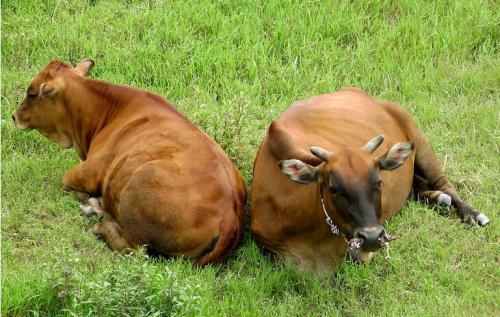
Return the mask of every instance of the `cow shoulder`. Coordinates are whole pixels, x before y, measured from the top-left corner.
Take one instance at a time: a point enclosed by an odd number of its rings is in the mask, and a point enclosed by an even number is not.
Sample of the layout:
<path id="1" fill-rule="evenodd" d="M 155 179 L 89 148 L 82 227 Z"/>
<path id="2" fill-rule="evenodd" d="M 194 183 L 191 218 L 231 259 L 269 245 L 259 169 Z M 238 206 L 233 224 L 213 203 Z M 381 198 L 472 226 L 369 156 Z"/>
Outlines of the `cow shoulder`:
<path id="1" fill-rule="evenodd" d="M 368 96 L 368 94 L 363 90 L 359 88 L 355 87 L 345 87 L 338 91 L 341 92 L 350 92 L 366 96 Z"/>
<path id="2" fill-rule="evenodd" d="M 414 140 L 418 134 L 418 126 L 415 120 L 410 113 L 406 111 L 403 107 L 389 101 L 377 100 L 379 104 L 394 121 L 404 132 L 408 140 Z"/>

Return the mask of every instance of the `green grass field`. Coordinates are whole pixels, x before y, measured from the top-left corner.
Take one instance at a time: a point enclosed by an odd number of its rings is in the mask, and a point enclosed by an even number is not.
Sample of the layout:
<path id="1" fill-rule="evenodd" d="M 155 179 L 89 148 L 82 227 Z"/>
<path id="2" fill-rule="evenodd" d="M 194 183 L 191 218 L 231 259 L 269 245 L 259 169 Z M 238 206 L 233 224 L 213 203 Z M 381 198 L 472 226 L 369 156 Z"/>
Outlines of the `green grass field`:
<path id="1" fill-rule="evenodd" d="M 2 4 L 2 112 L 2 215 L 2 316 L 164 316 L 500 316 L 499 214 L 500 142 L 500 116 L 499 9 L 497 1 L 278 1 L 80 1 L 4 0 Z M 378 255 L 370 266 L 345 263 L 336 274 L 324 279 L 297 272 L 260 254 L 248 231 L 240 249 L 225 264 L 194 270 L 188 260 L 162 260 L 146 258 L 140 251 L 126 258 L 112 252 L 89 232 L 94 221 L 80 217 L 77 200 L 61 191 L 60 180 L 65 171 L 79 162 L 74 151 L 63 151 L 34 131 L 26 133 L 16 130 L 9 115 L 21 101 L 31 79 L 53 58 L 75 62 L 88 57 L 97 62 L 91 77 L 153 91 L 172 101 L 187 117 L 215 138 L 227 151 L 251 188 L 253 159 L 269 123 L 294 101 L 349 86 L 357 86 L 375 96 L 394 101 L 412 113 L 428 136 L 450 179 L 457 187 L 462 197 L 493 220 L 486 228 L 468 228 L 450 211 L 411 202 L 389 223 L 389 231 L 400 238 L 392 244 L 390 262 Z"/>

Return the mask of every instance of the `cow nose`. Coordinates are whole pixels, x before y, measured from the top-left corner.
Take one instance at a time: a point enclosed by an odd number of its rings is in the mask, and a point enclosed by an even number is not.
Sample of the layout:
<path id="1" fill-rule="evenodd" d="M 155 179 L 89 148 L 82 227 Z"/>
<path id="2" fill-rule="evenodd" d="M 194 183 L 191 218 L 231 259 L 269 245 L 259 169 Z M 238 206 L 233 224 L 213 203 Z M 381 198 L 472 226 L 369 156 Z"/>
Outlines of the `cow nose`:
<path id="1" fill-rule="evenodd" d="M 15 123 L 16 119 L 14 115 L 12 115 L 12 118 Z"/>
<path id="2" fill-rule="evenodd" d="M 362 238 L 363 240 L 362 248 L 367 250 L 369 251 L 373 251 L 379 248 L 380 246 L 380 239 L 384 233 L 384 229 L 381 227 L 374 227 L 372 228 L 366 228 L 362 230 L 357 233 L 358 237 Z"/>

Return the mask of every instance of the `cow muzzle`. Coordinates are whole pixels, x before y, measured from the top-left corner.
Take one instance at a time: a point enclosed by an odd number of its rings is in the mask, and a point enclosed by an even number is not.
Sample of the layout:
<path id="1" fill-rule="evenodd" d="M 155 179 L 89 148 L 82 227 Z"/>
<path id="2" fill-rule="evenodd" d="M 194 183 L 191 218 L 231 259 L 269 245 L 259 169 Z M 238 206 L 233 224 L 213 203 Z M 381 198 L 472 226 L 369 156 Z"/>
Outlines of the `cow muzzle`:
<path id="1" fill-rule="evenodd" d="M 364 251 L 371 252 L 387 246 L 389 242 L 393 239 L 391 235 L 385 232 L 384 227 L 378 226 L 374 227 L 363 228 L 354 234 L 354 238 L 349 241 L 349 246 L 354 249 L 358 249 L 360 248 Z"/>
<path id="2" fill-rule="evenodd" d="M 13 111 L 11 115 L 14 122 L 17 128 L 21 129 L 22 130 L 30 130 L 30 127 L 22 122 L 21 121 L 17 114 L 17 111 Z"/>
<path id="3" fill-rule="evenodd" d="M 16 111 L 14 111 L 11 113 L 11 117 L 15 124 L 19 123 L 18 122 L 16 115 Z"/>

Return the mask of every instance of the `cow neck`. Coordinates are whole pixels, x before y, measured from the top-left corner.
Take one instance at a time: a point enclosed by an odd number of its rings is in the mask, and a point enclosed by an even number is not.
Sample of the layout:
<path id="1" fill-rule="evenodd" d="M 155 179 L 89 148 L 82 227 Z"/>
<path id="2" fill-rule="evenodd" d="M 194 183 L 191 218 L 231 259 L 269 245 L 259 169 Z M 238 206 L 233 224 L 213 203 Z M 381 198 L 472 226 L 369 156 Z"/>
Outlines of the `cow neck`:
<path id="1" fill-rule="evenodd" d="M 75 149 L 82 160 L 86 159 L 91 143 L 98 133 L 115 117 L 120 113 L 120 109 L 126 104 L 126 98 L 129 94 L 125 93 L 127 88 L 99 81 L 88 79 L 79 80 L 77 85 L 73 85 L 72 89 L 68 89 L 66 101 L 67 109 L 70 113 L 70 123 L 72 126 L 70 128 Z"/>
<path id="2" fill-rule="evenodd" d="M 326 218 L 325 220 L 326 224 L 330 227 L 330 230 L 333 235 L 339 236 L 343 238 L 348 242 L 348 241 L 346 237 L 342 231 L 341 231 L 339 226 L 335 224 L 335 223 L 328 213 L 324 202 L 323 194 L 321 189 L 321 185 L 319 185 L 318 188 L 320 201 L 322 206 L 322 209 L 324 213 Z"/>

